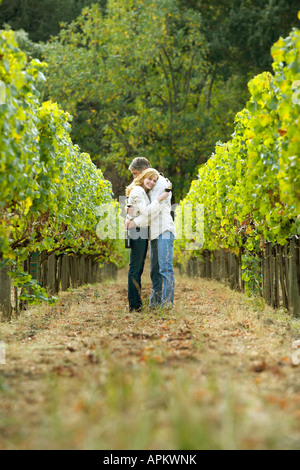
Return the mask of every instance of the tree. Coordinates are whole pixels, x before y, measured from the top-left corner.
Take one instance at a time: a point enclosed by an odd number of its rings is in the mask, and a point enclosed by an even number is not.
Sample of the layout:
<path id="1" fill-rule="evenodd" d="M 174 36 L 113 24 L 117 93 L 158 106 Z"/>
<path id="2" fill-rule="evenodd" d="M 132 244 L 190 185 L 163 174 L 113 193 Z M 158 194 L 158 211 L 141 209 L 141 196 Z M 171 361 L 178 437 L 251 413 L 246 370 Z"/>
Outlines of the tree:
<path id="1" fill-rule="evenodd" d="M 3 28 L 5 24 L 9 24 L 13 30 L 17 30 L 22 29 L 28 33 L 30 39 L 35 42 L 43 41 L 47 41 L 50 37 L 58 34 L 60 29 L 60 23 L 64 22 L 68 23 L 78 16 L 84 7 L 96 2 L 97 0 L 3 0 L 0 12 L 0 28 Z M 99 4 L 103 9 L 105 8 L 106 0 L 98 0 Z"/>
<path id="2" fill-rule="evenodd" d="M 60 102 L 74 117 L 74 140 L 79 142 L 82 147 L 86 148 L 82 141 L 89 142 L 88 152 L 99 156 L 102 164 L 118 170 L 118 176 L 127 179 L 129 162 L 137 155 L 148 157 L 154 166 L 165 172 L 174 181 L 176 196 L 180 197 L 187 189 L 190 181 L 198 166 L 206 161 L 218 134 L 224 134 L 223 127 L 227 117 L 223 115 L 219 126 L 215 122 L 218 102 L 212 99 L 214 68 L 207 59 L 208 51 L 202 30 L 200 13 L 190 9 L 180 10 L 175 0 L 127 0 L 108 1 L 105 17 L 96 5 L 83 11 L 79 18 L 60 33 L 59 40 L 51 44 L 45 52 L 48 65 L 49 95 Z"/>
<path id="3" fill-rule="evenodd" d="M 210 157 L 217 140 L 227 141 L 233 131 L 232 122 L 237 111 L 244 107 L 249 95 L 247 84 L 254 75 L 271 68 L 270 46 L 281 35 L 285 36 L 297 21 L 298 2 L 294 0 L 164 0 L 128 0 L 110 0 L 106 9 L 106 0 L 21 0 L 4 0 L 0 15 L 14 12 L 10 21 L 15 28 L 21 27 L 28 33 L 19 33 L 18 40 L 21 48 L 34 57 L 41 58 L 45 46 L 36 48 L 31 38 L 46 39 L 59 32 L 59 21 L 66 21 L 58 39 L 46 45 L 45 57 L 49 63 L 47 94 L 74 115 L 72 139 L 93 156 L 94 161 L 105 170 L 106 177 L 111 180 L 116 194 L 123 192 L 128 179 L 127 164 L 134 155 L 145 155 L 157 166 L 175 180 L 180 194 L 187 188 L 198 167 Z M 82 6 L 97 3 L 92 9 L 85 8 L 79 18 L 68 26 L 67 23 L 77 17 Z"/>
<path id="4" fill-rule="evenodd" d="M 287 36 L 292 28 L 298 25 L 297 16 L 300 3 L 296 0 L 209 0 L 180 0 L 181 8 L 185 9 L 188 7 L 200 12 L 203 20 L 203 28 L 208 44 L 210 62 L 217 64 L 220 71 L 227 77 L 235 73 L 243 75 L 247 78 L 265 70 L 271 71 L 272 67 L 271 46 L 280 36 Z"/>

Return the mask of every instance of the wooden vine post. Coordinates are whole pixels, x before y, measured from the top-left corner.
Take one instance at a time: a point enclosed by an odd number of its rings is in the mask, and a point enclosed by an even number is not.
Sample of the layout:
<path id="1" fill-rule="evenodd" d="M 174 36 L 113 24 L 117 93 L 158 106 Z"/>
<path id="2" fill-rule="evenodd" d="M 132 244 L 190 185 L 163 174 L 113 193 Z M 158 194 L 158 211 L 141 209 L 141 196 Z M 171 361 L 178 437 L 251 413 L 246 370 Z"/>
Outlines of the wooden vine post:
<path id="1" fill-rule="evenodd" d="M 3 321 L 7 321 L 11 319 L 12 308 L 11 303 L 11 279 L 8 274 L 10 267 L 6 266 L 1 268 L 0 269 L 0 319 Z M 0 256 L 0 263 L 2 259 Z"/>
<path id="2" fill-rule="evenodd" d="M 299 263 L 299 238 L 293 237 L 290 241 L 289 267 L 289 282 L 290 304 L 290 311 L 292 315 L 296 317 L 300 317 L 300 275 L 299 268 L 300 270 Z"/>

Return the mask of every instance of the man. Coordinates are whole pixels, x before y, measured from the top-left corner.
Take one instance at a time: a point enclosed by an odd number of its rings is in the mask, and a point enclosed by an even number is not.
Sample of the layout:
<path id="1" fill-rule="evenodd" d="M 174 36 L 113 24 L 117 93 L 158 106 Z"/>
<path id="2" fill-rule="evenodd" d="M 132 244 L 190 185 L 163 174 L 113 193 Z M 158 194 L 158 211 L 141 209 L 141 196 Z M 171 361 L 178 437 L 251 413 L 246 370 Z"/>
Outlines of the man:
<path id="1" fill-rule="evenodd" d="M 173 265 L 173 245 L 176 234 L 175 227 L 171 214 L 171 201 L 172 193 L 169 197 L 162 205 L 159 213 L 151 217 L 151 219 L 142 215 L 127 223 L 128 228 L 132 228 L 137 227 L 141 228 L 149 225 L 149 232 L 151 247 L 150 255 L 151 263 L 150 273 L 152 282 L 152 288 L 150 298 L 150 307 L 162 306 L 173 307 L 175 285 Z M 129 279 L 138 272 L 141 276 L 143 271 L 147 250 L 141 254 L 135 245 L 131 252 L 131 260 L 129 270 Z M 152 168 L 150 163 L 147 159 L 140 157 L 136 157 L 132 162 L 129 167 L 134 179 L 147 168 Z M 169 187 L 169 182 L 161 174 L 154 188 L 148 194 L 151 203 L 154 200 Z"/>

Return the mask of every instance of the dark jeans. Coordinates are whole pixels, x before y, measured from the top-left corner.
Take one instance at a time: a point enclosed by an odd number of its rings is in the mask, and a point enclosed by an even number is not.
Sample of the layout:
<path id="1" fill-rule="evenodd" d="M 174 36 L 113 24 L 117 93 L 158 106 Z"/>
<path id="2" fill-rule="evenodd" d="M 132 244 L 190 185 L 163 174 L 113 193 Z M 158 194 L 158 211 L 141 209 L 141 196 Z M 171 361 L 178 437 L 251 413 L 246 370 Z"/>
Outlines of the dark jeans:
<path id="1" fill-rule="evenodd" d="M 141 294 L 141 277 L 143 272 L 148 246 L 148 228 L 147 233 L 142 228 L 139 235 L 137 228 L 132 237 L 131 241 L 130 260 L 128 276 L 128 290 L 129 310 L 135 310 L 139 309 L 142 305 Z"/>

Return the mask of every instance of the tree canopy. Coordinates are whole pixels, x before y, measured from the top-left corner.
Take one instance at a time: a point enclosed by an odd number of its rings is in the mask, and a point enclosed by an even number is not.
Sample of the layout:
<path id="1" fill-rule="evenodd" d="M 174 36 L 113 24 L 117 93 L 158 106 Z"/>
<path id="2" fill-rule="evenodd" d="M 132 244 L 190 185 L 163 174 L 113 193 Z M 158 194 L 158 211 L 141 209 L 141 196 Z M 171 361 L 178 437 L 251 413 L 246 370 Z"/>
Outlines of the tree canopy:
<path id="1" fill-rule="evenodd" d="M 287 36 L 293 27 L 298 25 L 297 15 L 300 3 L 296 0 L 209 0 L 180 0 L 180 5 L 184 8 L 191 8 L 201 12 L 204 30 L 209 49 L 209 60 L 217 65 L 224 75 L 228 76 L 234 72 L 246 75 L 250 73 L 252 76 L 265 70 L 272 71 L 271 45 L 281 36 Z"/>
<path id="2" fill-rule="evenodd" d="M 235 113 L 244 106 L 250 95 L 246 84 L 255 74 L 271 69 L 270 47 L 280 35 L 285 36 L 297 22 L 298 1 L 294 0 L 212 0 L 208 2 L 204 0 L 40 0 L 3 0 L 0 12 L 0 23 L 8 22 L 15 29 L 23 28 L 25 32 L 18 32 L 18 43 L 30 55 L 47 61 L 47 85 L 44 98 L 56 101 L 73 116 L 72 135 L 73 141 L 90 154 L 95 162 L 104 170 L 106 178 L 112 181 L 115 194 L 122 194 L 129 179 L 128 165 L 135 156 L 145 156 L 160 170 L 173 180 L 177 199 L 184 195 L 199 167 L 211 156 L 216 142 L 228 140 L 232 133 Z M 33 41 L 47 41 L 38 44 Z M 57 36 L 49 41 L 50 36 Z"/>
<path id="3" fill-rule="evenodd" d="M 0 28 L 3 28 L 4 24 L 9 24 L 13 30 L 22 29 L 28 33 L 30 39 L 35 42 L 43 41 L 47 41 L 50 37 L 58 34 L 60 29 L 60 23 L 64 22 L 68 23 L 78 16 L 83 8 L 97 2 L 101 7 L 105 8 L 106 0 L 2 0 L 0 12 Z"/>
<path id="4" fill-rule="evenodd" d="M 178 197 L 186 190 L 197 165 L 205 162 L 209 151 L 217 136 L 224 134 L 225 117 L 220 115 L 219 99 L 227 85 L 212 96 L 213 86 L 217 83 L 213 65 L 209 62 L 207 43 L 201 26 L 202 20 L 201 13 L 191 9 L 181 10 L 177 2 L 173 0 L 147 0 L 142 2 L 138 0 L 108 1 L 105 17 L 97 5 L 83 11 L 80 17 L 60 33 L 58 41 L 50 44 L 45 53 L 48 66 L 49 95 L 59 102 L 75 116 L 76 140 L 90 138 L 89 152 L 101 158 L 101 164 L 117 168 L 119 175 L 127 175 L 129 162 L 136 156 L 144 156 L 150 159 L 153 165 L 165 172 L 175 182 Z"/>

